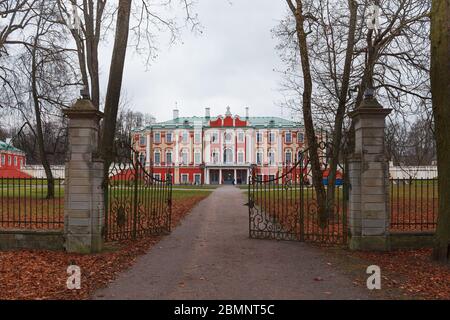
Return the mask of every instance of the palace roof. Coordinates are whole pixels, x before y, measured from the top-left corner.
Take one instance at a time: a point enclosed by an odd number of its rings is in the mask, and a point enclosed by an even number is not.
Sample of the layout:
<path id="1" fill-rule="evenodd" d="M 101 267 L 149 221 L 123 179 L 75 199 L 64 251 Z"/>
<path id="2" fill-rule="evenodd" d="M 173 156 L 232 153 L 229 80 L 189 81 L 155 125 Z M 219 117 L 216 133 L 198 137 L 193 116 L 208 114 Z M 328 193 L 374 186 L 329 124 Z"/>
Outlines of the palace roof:
<path id="1" fill-rule="evenodd" d="M 12 146 L 13 145 L 8 144 L 5 142 L 0 140 L 0 151 L 5 151 L 15 153 L 23 153 L 21 154 L 25 153 L 21 150 Z"/>
<path id="2" fill-rule="evenodd" d="M 210 124 L 218 119 L 223 119 L 228 118 L 223 116 L 213 117 L 203 117 L 194 116 L 190 117 L 180 117 L 170 120 L 149 125 L 143 130 L 156 129 L 161 129 L 166 128 L 170 129 L 183 128 L 193 128 L 196 126 L 200 126 L 206 128 L 212 127 Z M 289 128 L 296 129 L 303 126 L 301 123 L 288 120 L 278 117 L 244 117 L 234 116 L 233 119 L 238 119 L 241 121 L 247 121 L 247 125 L 243 126 L 236 126 L 236 127 L 259 128 L 261 129 L 266 128 Z M 222 127 L 234 127 L 225 125 Z M 134 131 L 143 131 L 137 129 Z"/>

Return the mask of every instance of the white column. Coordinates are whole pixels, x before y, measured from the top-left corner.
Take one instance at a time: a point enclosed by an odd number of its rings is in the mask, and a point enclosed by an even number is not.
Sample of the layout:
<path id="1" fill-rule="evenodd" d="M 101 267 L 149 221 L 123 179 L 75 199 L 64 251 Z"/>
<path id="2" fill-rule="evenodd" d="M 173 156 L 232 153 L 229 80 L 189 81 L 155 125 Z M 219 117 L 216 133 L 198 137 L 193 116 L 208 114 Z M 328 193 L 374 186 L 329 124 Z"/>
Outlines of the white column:
<path id="1" fill-rule="evenodd" d="M 210 184 L 209 177 L 209 169 L 205 168 L 205 172 L 204 183 L 205 184 L 209 185 Z"/>
<path id="2" fill-rule="evenodd" d="M 234 169 L 234 182 L 236 185 L 237 181 L 237 171 L 238 170 Z"/>
<path id="3" fill-rule="evenodd" d="M 219 169 L 219 184 L 222 184 L 222 169 Z"/>

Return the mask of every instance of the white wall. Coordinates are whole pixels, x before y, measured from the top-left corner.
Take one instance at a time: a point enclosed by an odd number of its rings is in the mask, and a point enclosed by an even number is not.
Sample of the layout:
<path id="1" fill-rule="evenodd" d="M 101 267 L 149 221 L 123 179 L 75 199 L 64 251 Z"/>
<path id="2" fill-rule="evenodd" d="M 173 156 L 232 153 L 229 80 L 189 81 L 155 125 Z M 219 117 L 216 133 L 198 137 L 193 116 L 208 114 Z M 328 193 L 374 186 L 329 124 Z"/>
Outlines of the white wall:
<path id="1" fill-rule="evenodd" d="M 390 178 L 395 179 L 407 179 L 411 178 L 418 179 L 428 179 L 437 178 L 438 176 L 437 166 L 393 166 L 391 162 L 389 169 L 390 174 Z"/>

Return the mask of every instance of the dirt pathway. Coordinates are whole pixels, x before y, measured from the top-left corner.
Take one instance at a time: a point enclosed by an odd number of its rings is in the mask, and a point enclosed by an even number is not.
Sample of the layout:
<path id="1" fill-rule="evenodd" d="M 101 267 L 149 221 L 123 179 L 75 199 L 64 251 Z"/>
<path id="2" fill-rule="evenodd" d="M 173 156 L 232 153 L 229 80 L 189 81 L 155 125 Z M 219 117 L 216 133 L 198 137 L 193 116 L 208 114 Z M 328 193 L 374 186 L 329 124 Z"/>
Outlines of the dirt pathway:
<path id="1" fill-rule="evenodd" d="M 122 274 L 106 288 L 95 293 L 94 299 L 365 299 L 369 298 L 368 290 L 355 286 L 350 278 L 341 273 L 329 264 L 322 251 L 304 243 L 248 239 L 248 209 L 242 205 L 247 201 L 241 190 L 232 186 L 217 188 L 209 197 L 198 204 L 180 226 L 175 229 L 172 234 L 166 237 L 147 254 L 139 258 L 134 266 Z"/>

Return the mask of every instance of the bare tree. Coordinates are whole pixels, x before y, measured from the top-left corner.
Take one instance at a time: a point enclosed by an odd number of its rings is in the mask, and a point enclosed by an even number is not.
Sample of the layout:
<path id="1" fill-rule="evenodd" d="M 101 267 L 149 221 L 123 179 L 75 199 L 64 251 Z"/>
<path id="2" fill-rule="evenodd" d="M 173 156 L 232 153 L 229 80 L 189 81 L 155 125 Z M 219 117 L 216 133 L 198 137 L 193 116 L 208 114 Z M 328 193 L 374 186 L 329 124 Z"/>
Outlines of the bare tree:
<path id="1" fill-rule="evenodd" d="M 15 89 L 14 96 L 16 101 L 8 107 L 13 108 L 19 112 L 33 134 L 40 161 L 44 168 L 47 179 L 47 198 L 54 198 L 54 181 L 48 156 L 48 148 L 44 131 L 46 120 L 58 118 L 61 122 L 61 108 L 69 106 L 73 92 L 70 88 L 79 84 L 76 78 L 76 70 L 71 67 L 73 63 L 71 56 L 74 52 L 64 47 L 64 32 L 54 20 L 58 12 L 56 4 L 52 1 L 46 0 L 39 0 L 33 10 L 36 14 L 27 27 L 27 32 L 21 46 L 22 50 L 16 57 L 14 66 L 17 76 L 14 85 Z"/>
<path id="2" fill-rule="evenodd" d="M 334 183 L 338 162 L 342 159 L 343 141 L 343 133 L 350 124 L 348 112 L 360 105 L 367 87 L 375 87 L 382 102 L 402 112 L 413 109 L 412 107 L 404 108 L 405 105 L 424 106 L 429 105 L 429 90 L 426 59 L 427 31 L 429 8 L 429 1 L 416 2 L 411 0 L 389 1 L 378 1 L 382 8 L 382 19 L 379 31 L 371 30 L 367 31 L 366 22 L 369 1 L 350 1 L 346 3 L 334 0 L 305 1 L 287 1 L 290 12 L 275 30 L 275 35 L 281 40 L 278 48 L 288 65 L 282 90 L 288 94 L 286 101 L 287 106 L 299 111 L 303 117 L 310 153 L 314 155 L 317 145 L 309 141 L 315 137 L 313 128 L 324 127 L 331 132 L 331 147 L 328 151 L 330 172 L 326 194 L 326 208 L 322 208 L 323 220 L 332 212 L 334 201 Z M 318 195 L 318 203 L 322 202 L 321 172 L 315 160 L 311 158 L 311 164 Z M 411 48 L 418 51 L 418 54 L 408 53 Z"/>

